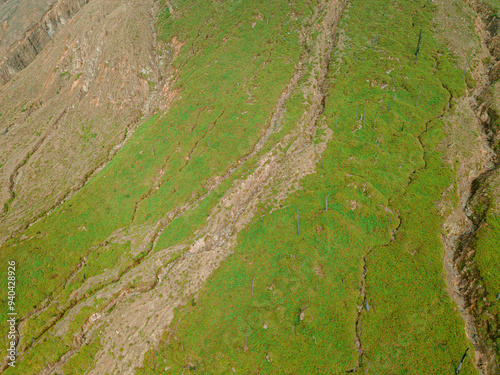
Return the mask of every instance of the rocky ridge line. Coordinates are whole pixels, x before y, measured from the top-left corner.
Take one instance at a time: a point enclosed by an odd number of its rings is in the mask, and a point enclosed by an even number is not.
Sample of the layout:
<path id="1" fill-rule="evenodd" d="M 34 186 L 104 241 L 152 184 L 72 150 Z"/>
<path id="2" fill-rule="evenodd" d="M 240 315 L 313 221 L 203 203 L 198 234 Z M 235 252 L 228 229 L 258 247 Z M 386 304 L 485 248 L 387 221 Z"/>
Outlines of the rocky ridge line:
<path id="1" fill-rule="evenodd" d="M 466 0 L 466 2 L 478 15 L 479 30 L 475 30 L 480 36 L 482 44 L 486 47 L 493 61 L 487 69 L 487 73 L 469 95 L 469 101 L 482 133 L 482 146 L 485 151 L 482 157 L 482 167 L 477 173 L 464 182 L 466 186 L 459 194 L 459 207 L 447 219 L 445 227 L 456 228 L 442 237 L 445 249 L 444 262 L 449 294 L 457 305 L 465 323 L 465 331 L 475 350 L 475 364 L 482 375 L 493 375 L 498 373 L 499 369 L 494 348 L 488 344 L 488 339 L 494 339 L 497 333 L 489 331 L 485 336 L 479 329 L 484 322 L 480 321 L 481 312 L 476 302 L 486 297 L 486 290 L 478 283 L 481 278 L 480 272 L 474 260 L 475 251 L 473 243 L 477 233 L 484 220 L 484 213 L 477 212 L 476 202 L 482 199 L 481 187 L 486 183 L 486 179 L 499 165 L 500 153 L 494 151 L 494 145 L 498 141 L 498 137 L 493 128 L 496 117 L 495 110 L 480 100 L 481 95 L 487 92 L 500 75 L 500 36 L 498 32 L 500 20 L 489 7 L 476 0 Z"/>
<path id="2" fill-rule="evenodd" d="M 60 28 L 66 24 L 81 8 L 87 4 L 90 0 L 59 0 L 45 13 L 40 22 L 26 32 L 24 38 L 19 41 L 10 47 L 0 63 L 0 87 L 8 82 L 19 72 L 29 65 L 43 49 L 53 38 Z"/>

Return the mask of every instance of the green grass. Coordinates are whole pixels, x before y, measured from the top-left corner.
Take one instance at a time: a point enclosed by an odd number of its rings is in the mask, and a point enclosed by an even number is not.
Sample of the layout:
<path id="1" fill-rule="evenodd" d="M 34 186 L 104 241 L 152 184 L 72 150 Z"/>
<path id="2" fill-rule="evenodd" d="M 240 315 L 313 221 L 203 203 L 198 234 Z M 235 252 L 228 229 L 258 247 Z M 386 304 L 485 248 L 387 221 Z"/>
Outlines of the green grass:
<path id="1" fill-rule="evenodd" d="M 361 374 L 368 370 L 383 374 L 451 374 L 468 344 L 459 314 L 447 294 L 442 269 L 441 219 L 434 206 L 453 179 L 453 172 L 445 166 L 435 148 L 444 137 L 440 116 L 447 111 L 451 97 L 463 95 L 465 85 L 450 53 L 436 43 L 431 32 L 433 6 L 425 0 L 387 2 L 354 0 L 342 24 L 350 40 L 338 74 L 330 74 L 325 116 L 334 136 L 317 167 L 317 172 L 301 181 L 302 188 L 282 203 L 291 207 L 260 217 L 269 210 L 263 205 L 251 224 L 240 233 L 235 251 L 211 277 L 198 298 L 176 313 L 177 335 L 166 334 L 159 346 L 148 353 L 141 374 L 163 373 L 167 365 L 171 373 L 196 372 L 206 374 L 239 373 L 342 373 L 357 366 L 356 333 L 360 338 L 364 351 Z M 18 264 L 17 309 L 23 317 L 51 296 L 55 304 L 26 324 L 23 344 L 43 335 L 43 339 L 10 374 L 32 374 L 68 351 L 81 323 L 101 307 L 101 301 L 80 311 L 63 339 L 55 337 L 53 329 L 43 334 L 46 324 L 77 300 L 72 294 L 86 279 L 118 266 L 122 272 L 145 253 L 132 257 L 129 242 L 118 244 L 107 240 L 119 228 L 130 234 L 140 225 L 150 225 L 207 192 L 209 180 L 224 173 L 250 152 L 269 122 L 276 100 L 287 84 L 303 51 L 298 34 L 304 18 L 310 15 L 317 2 L 255 1 L 200 2 L 187 0 L 176 2 L 179 18 L 164 10 L 157 24 L 166 42 L 174 36 L 185 45 L 173 66 L 178 70 L 178 98 L 167 113 L 149 118 L 111 162 L 71 199 L 29 229 L 0 248 L 1 263 L 14 258 Z M 290 96 L 281 132 L 273 134 L 265 148 L 210 194 L 196 207 L 170 223 L 160 236 L 156 250 L 190 240 L 231 184 L 252 172 L 256 160 L 296 124 L 308 104 L 299 89 Z M 101 344 L 97 338 L 64 366 L 65 373 L 84 373 Z M 63 283 L 86 255 L 87 263 L 69 284 Z M 419 30 L 424 33 L 418 63 L 414 56 Z M 461 374 L 476 374 L 470 359 L 466 360 Z M 165 171 L 158 190 L 150 190 L 161 168 Z M 358 294 L 366 266 L 365 302 Z M 358 306 L 362 306 L 362 323 L 356 328 Z M 94 136 L 82 126 L 84 138 L 89 142 Z M 2 295 L 0 313 L 5 314 L 6 301 Z M 105 284 L 100 283 L 87 292 L 91 295 Z M 297 208 L 300 213 L 300 236 L 297 232 Z M 185 368 L 185 357 L 192 368 Z"/>
<path id="2" fill-rule="evenodd" d="M 73 265 L 95 245 L 101 242 L 115 230 L 130 225 L 134 203 L 147 194 L 151 185 L 151 180 L 168 159 L 162 187 L 146 200 L 140 203 L 134 223 L 153 222 L 190 199 L 192 193 L 199 195 L 206 191 L 206 180 L 223 173 L 251 148 L 269 119 L 274 101 L 289 79 L 300 50 L 296 36 L 286 56 L 277 43 L 276 25 L 282 21 L 278 18 L 287 17 L 288 10 L 274 12 L 269 26 L 259 23 L 259 28 L 251 29 L 249 20 L 242 26 L 242 20 L 256 16 L 252 10 L 238 12 L 240 19 L 227 20 L 214 28 L 215 21 L 200 30 L 193 30 L 193 24 L 216 15 L 210 4 L 200 7 L 187 2 L 186 9 L 195 12 L 191 17 L 180 19 L 176 28 L 180 37 L 189 41 L 178 60 L 178 67 L 188 64 L 197 65 L 198 69 L 182 68 L 178 84 L 183 100 L 176 103 L 166 117 L 149 119 L 135 134 L 132 141 L 108 164 L 106 168 L 71 199 L 48 217 L 30 228 L 25 233 L 30 239 L 23 241 L 15 239 L 2 247 L 2 258 L 10 258 L 14 253 L 21 268 L 20 283 L 26 282 L 25 297 L 19 301 L 22 314 L 30 309 L 58 285 Z M 215 54 L 213 41 L 222 31 L 223 26 L 230 29 L 234 42 L 224 50 L 221 46 Z M 253 105 L 246 104 L 247 94 L 237 87 L 246 81 L 246 87 L 257 100 Z M 196 55 L 192 50 L 199 39 L 206 48 Z M 279 4 L 271 2 L 269 10 L 261 6 L 261 12 L 277 10 Z M 253 116 L 238 116 L 244 107 L 252 110 Z M 265 37 L 259 45 L 254 40 L 253 35 L 261 35 Z M 149 150 L 152 144 L 156 155 L 153 159 Z M 263 62 L 271 57 L 275 58 L 264 67 Z M 220 20 L 226 16 L 218 7 Z M 249 57 L 255 57 L 255 63 L 248 64 Z M 241 56 L 235 61 L 229 60 L 233 56 Z M 235 41 L 247 37 L 248 42 Z M 191 154 L 189 163 L 184 158 Z M 234 31 L 234 24 L 241 25 Z M 204 76 L 204 80 L 196 79 Z M 50 281 L 52 275 L 57 276 Z"/>
<path id="3" fill-rule="evenodd" d="M 444 136 L 439 118 L 448 108 L 450 98 L 462 95 L 465 87 L 460 72 L 453 67 L 453 57 L 437 45 L 429 31 L 434 8 L 426 1 L 398 1 L 390 4 L 372 0 L 354 2 L 343 24 L 350 39 L 349 48 L 338 75 L 330 77 L 331 87 L 324 112 L 334 136 L 314 174 L 302 180 L 302 189 L 282 203 L 291 207 L 256 219 L 240 236 L 235 251 L 210 278 L 197 299 L 175 314 L 176 335 L 167 332 L 159 348 L 151 350 L 140 373 L 147 374 L 163 373 L 166 365 L 175 375 L 187 371 L 208 374 L 232 373 L 233 368 L 239 373 L 340 373 L 356 367 L 358 356 L 355 345 L 357 307 L 363 306 L 359 333 L 364 352 L 360 374 L 369 369 L 375 373 L 408 374 L 453 373 L 468 343 L 458 311 L 447 295 L 442 266 L 443 249 L 440 237 L 442 220 L 434 207 L 443 190 L 453 181 L 453 173 L 441 160 L 435 148 Z M 419 29 L 424 30 L 420 56 L 416 65 L 414 55 Z M 360 300 L 359 290 L 366 261 L 366 301 Z M 469 358 L 461 369 L 464 374 L 477 373 Z M 362 113 L 366 115 L 363 129 L 355 131 Z M 301 218 L 301 232 L 297 235 L 297 208 Z M 329 194 L 329 211 L 324 211 L 324 199 Z M 372 45 L 378 35 L 377 50 Z M 351 201 L 356 201 L 356 210 L 351 208 Z M 392 242 L 393 230 L 399 227 Z"/>
<path id="4" fill-rule="evenodd" d="M 74 356 L 63 366 L 63 370 L 65 374 L 72 375 L 78 375 L 85 374 L 86 371 L 90 369 L 93 363 L 95 355 L 99 350 L 102 347 L 97 339 L 96 341 L 82 347 L 82 349 Z"/>
<path id="5" fill-rule="evenodd" d="M 116 230 L 154 223 L 165 215 L 202 195 L 207 191 L 208 181 L 223 173 L 251 150 L 269 121 L 278 96 L 288 83 L 302 50 L 298 38 L 301 19 L 310 14 L 311 8 L 305 5 L 276 1 L 259 5 L 259 11 L 242 3 L 220 4 L 185 1 L 179 4 L 185 15 L 177 20 L 167 16 L 160 19 L 164 39 L 168 42 L 174 35 L 185 44 L 174 66 L 180 71 L 175 85 L 180 94 L 167 114 L 149 119 L 139 128 L 129 142 L 107 166 L 73 197 L 23 233 L 23 241 L 20 236 L 3 245 L 0 251 L 1 263 L 14 258 L 18 264 L 17 285 L 17 312 L 23 317 L 49 297 L 56 303 L 36 319 L 30 320 L 24 342 L 39 335 L 48 323 L 75 300 L 70 294 L 87 278 L 101 273 L 128 252 L 130 245 L 117 246 L 105 240 Z M 167 243 L 173 244 L 191 237 L 193 229 L 202 224 L 208 213 L 233 180 L 228 180 L 214 192 L 194 211 L 175 221 L 164 233 L 158 244 L 158 248 Z M 45 342 L 32 351 L 33 362 L 27 358 L 21 373 L 33 373 L 38 366 L 30 367 L 33 363 L 50 363 L 70 348 L 65 345 Z M 86 255 L 88 263 L 71 283 L 63 288 L 64 282 Z M 152 182 L 161 168 L 165 170 L 159 190 L 151 191 Z M 84 127 L 81 131 L 89 142 L 94 136 Z M 46 354 L 40 354 L 48 345 L 57 345 Z M 295 21 L 289 16 L 293 11 L 300 17 Z M 236 175 L 241 176 L 251 170 L 247 167 Z M 258 20 L 259 14 L 268 15 L 265 20 Z M 5 312 L 6 303 L 2 303 L 1 311 Z"/>

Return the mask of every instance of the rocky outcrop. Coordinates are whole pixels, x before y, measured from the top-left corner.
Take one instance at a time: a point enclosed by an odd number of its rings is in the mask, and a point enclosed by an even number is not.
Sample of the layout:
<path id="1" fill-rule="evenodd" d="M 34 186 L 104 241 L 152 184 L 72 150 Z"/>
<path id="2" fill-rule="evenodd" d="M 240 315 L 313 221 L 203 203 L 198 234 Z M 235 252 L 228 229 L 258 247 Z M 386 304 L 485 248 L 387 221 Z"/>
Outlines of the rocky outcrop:
<path id="1" fill-rule="evenodd" d="M 51 40 L 61 27 L 67 23 L 89 0 L 58 0 L 50 9 L 37 24 L 27 31 L 23 39 L 12 45 L 0 63 L 0 85 L 3 85 L 10 81 L 15 74 L 27 67 Z"/>
<path id="2" fill-rule="evenodd" d="M 476 74 L 481 80 L 467 97 L 482 134 L 481 150 L 477 153 L 482 155 L 480 159 L 481 168 L 477 170 L 470 170 L 469 176 L 459 181 L 459 207 L 449 216 L 445 226 L 449 231 L 443 238 L 445 249 L 444 263 L 450 295 L 457 305 L 464 320 L 466 333 L 474 347 L 476 355 L 475 364 L 482 375 L 498 374 L 499 369 L 496 348 L 492 345 L 498 337 L 496 317 L 485 313 L 487 292 L 481 281 L 482 275 L 474 259 L 476 251 L 474 246 L 478 231 L 484 223 L 486 213 L 491 202 L 486 191 L 491 176 L 497 168 L 500 156 L 495 146 L 499 139 L 498 129 L 494 127 L 498 116 L 491 99 L 491 86 L 499 78 L 500 66 L 500 20 L 490 8 L 477 0 L 467 0 L 468 5 L 477 13 L 476 31 L 480 36 L 486 53 L 490 62 L 483 74 Z"/>
<path id="3" fill-rule="evenodd" d="M 123 145 L 132 135 L 143 119 L 149 117 L 156 109 L 165 111 L 175 96 L 169 88 L 173 81 L 174 72 L 170 65 L 181 46 L 174 37 L 170 44 L 156 41 L 155 26 L 156 3 L 152 0 L 92 0 L 85 5 L 59 30 L 31 64 L 16 74 L 15 78 L 0 87 L 0 244 L 16 233 L 46 214 L 82 187 L 94 172 L 99 170 Z M 66 20 L 71 8 L 63 8 L 61 4 L 69 4 L 69 0 L 63 0 L 52 8 Z M 83 4 L 88 0 L 78 0 Z"/>

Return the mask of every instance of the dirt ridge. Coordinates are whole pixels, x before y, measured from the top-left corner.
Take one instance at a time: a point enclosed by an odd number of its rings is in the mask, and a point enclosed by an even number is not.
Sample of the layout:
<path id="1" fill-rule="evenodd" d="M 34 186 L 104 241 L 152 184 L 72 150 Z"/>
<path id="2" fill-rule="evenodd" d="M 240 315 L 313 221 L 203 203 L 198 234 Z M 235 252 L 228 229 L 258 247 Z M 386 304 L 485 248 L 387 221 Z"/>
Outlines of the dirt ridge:
<path id="1" fill-rule="evenodd" d="M 483 142 L 482 146 L 487 152 L 482 154 L 482 168 L 471 178 L 465 181 L 466 188 L 459 195 L 459 205 L 456 209 L 459 213 L 453 213 L 448 217 L 446 226 L 450 227 L 455 226 L 455 230 L 442 236 L 442 240 L 445 248 L 444 265 L 448 287 L 448 293 L 457 306 L 465 322 L 465 331 L 475 350 L 475 364 L 482 375 L 490 375 L 497 374 L 499 370 L 495 349 L 488 344 L 488 336 L 494 337 L 496 332 L 488 332 L 485 338 L 479 329 L 481 324 L 479 320 L 480 312 L 476 302 L 486 297 L 486 292 L 478 282 L 481 278 L 480 272 L 474 260 L 475 249 L 473 243 L 475 237 L 484 220 L 484 214 L 475 212 L 475 200 L 480 198 L 481 188 L 486 182 L 487 177 L 499 166 L 500 153 L 493 151 L 495 144 L 498 140 L 498 135 L 494 131 L 492 125 L 495 119 L 493 109 L 484 104 L 479 104 L 481 94 L 485 93 L 496 79 L 500 56 L 495 49 L 498 38 L 497 32 L 500 21 L 489 7 L 477 0 L 466 0 L 467 4 L 477 13 L 479 23 L 482 24 L 476 32 L 480 36 L 482 44 L 486 46 L 491 58 L 497 62 L 487 67 L 486 74 L 469 95 L 469 102 L 481 130 Z"/>
<path id="2" fill-rule="evenodd" d="M 62 25 L 63 26 L 83 7 L 91 0 L 57 0 L 52 6 L 43 16 L 41 20 L 30 29 L 26 31 L 25 36 L 20 40 L 9 48 L 6 55 L 0 63 L 0 86 L 4 85 L 8 82 L 20 71 L 27 67 L 53 38 Z"/>
<path id="3" fill-rule="evenodd" d="M 258 164 L 256 171 L 247 180 L 237 182 L 222 199 L 223 204 L 236 203 L 229 214 L 224 210 L 214 209 L 207 222 L 207 226 L 196 235 L 198 239 L 182 257 L 171 264 L 178 270 L 173 274 L 180 275 L 182 270 L 197 270 L 188 276 L 193 280 L 187 289 L 178 293 L 176 305 L 195 293 L 211 272 L 230 253 L 238 232 L 249 222 L 257 208 L 257 202 L 270 196 L 268 191 L 272 176 L 281 183 L 283 189 L 288 193 L 298 188 L 296 183 L 289 182 L 291 170 L 298 171 L 299 179 L 314 171 L 315 162 L 324 149 L 331 134 L 327 131 L 326 138 L 317 146 L 312 141 L 321 122 L 320 117 L 323 110 L 329 61 L 335 44 L 336 26 L 345 2 L 332 1 L 324 2 L 316 14 L 318 20 L 320 14 L 325 13 L 325 19 L 321 42 L 317 43 L 315 51 L 310 52 L 313 56 L 305 57 L 315 62 L 311 78 L 305 86 L 313 93 L 313 102 L 290 135 L 276 145 L 273 151 L 281 153 L 279 157 L 272 156 L 273 152 L 265 153 Z M 289 85 L 278 101 L 277 109 L 272 116 L 269 128 L 264 135 L 264 139 L 258 142 L 251 153 L 243 158 L 245 162 L 260 150 L 279 124 L 286 101 L 300 79 L 300 75 L 293 75 Z M 168 218 L 160 220 L 155 227 L 155 235 L 150 238 L 149 252 L 140 258 L 145 260 L 138 268 L 151 267 L 151 262 L 164 256 L 172 250 L 167 249 L 152 253 L 158 237 L 174 216 L 181 214 L 185 210 L 179 210 Z M 110 370 L 110 359 L 104 349 L 96 357 L 96 368 L 90 372 L 98 373 Z M 152 289 L 141 290 L 141 294 L 154 293 L 157 281 L 165 268 L 165 262 L 154 272 L 155 278 Z M 60 368 L 72 355 L 68 352 L 61 361 L 48 365 L 47 369 Z M 110 316 L 86 324 L 83 333 L 87 328 L 102 326 L 97 322 L 105 320 L 109 322 Z M 166 315 L 162 318 L 171 317 L 174 305 L 163 307 Z M 119 306 L 112 312 L 113 320 L 117 319 L 119 310 L 126 306 Z M 242 163 L 227 171 L 232 174 Z M 305 166 L 299 166 L 298 162 L 304 162 L 304 157 L 307 162 Z M 86 343 L 85 333 L 79 342 Z M 196 202 L 189 205 L 185 209 L 195 206 Z M 194 282 L 196 276 L 201 279 Z M 141 354 L 134 361 L 140 360 Z M 316 79 L 315 70 L 319 73 Z M 204 268 L 199 266 L 209 264 Z M 133 275 L 127 275 L 128 280 Z M 141 270 L 134 270 L 135 274 Z M 173 284 L 169 283 L 171 289 Z"/>

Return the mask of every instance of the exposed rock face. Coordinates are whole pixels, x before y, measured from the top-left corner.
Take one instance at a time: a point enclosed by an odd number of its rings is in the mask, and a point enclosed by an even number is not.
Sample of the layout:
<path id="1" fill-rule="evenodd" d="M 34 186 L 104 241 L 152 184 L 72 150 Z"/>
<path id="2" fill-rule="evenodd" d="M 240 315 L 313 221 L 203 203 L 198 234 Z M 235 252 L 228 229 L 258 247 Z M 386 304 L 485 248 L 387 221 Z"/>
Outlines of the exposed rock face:
<path id="1" fill-rule="evenodd" d="M 154 26 L 156 9 L 154 0 L 61 0 L 56 3 L 18 45 L 16 52 L 8 61 L 18 65 L 3 65 L 7 78 L 27 64 L 30 58 L 35 59 L 0 88 L 0 243 L 54 207 L 81 187 L 94 170 L 104 163 L 134 131 L 142 117 L 149 115 L 155 107 L 164 109 L 173 98 L 168 89 L 172 75 L 167 63 L 178 51 L 181 45 L 162 46 L 157 43 Z M 60 32 L 54 33 L 56 25 Z"/>
<path id="2" fill-rule="evenodd" d="M 495 106 L 491 97 L 490 88 L 498 77 L 500 53 L 499 19 L 490 8 L 476 0 L 466 0 L 478 16 L 476 22 L 476 32 L 481 38 L 483 53 L 491 63 L 488 67 L 479 64 L 474 75 L 478 83 L 467 98 L 471 113 L 468 119 L 471 124 L 477 123 L 477 128 L 481 130 L 481 136 L 473 147 L 476 151 L 471 159 L 475 161 L 476 166 L 468 164 L 468 160 L 461 161 L 459 168 L 469 173 L 458 173 L 458 196 L 460 200 L 459 206 L 448 218 L 445 224 L 446 234 L 443 238 L 445 249 L 444 263 L 450 295 L 457 305 L 465 323 L 465 330 L 475 350 L 475 364 L 482 375 L 499 374 L 496 349 L 493 344 L 498 336 L 495 316 L 485 314 L 485 304 L 479 302 L 486 301 L 486 290 L 480 282 L 482 276 L 474 258 L 475 254 L 475 237 L 479 228 L 483 225 L 487 208 L 491 204 L 485 187 L 497 185 L 499 176 L 496 172 L 500 157 L 495 146 L 499 138 L 494 126 L 497 116 Z"/>
<path id="3" fill-rule="evenodd" d="M 22 39 L 10 47 L 6 55 L 2 59 L 0 66 L 0 84 L 4 84 L 10 80 L 16 74 L 30 64 L 43 49 L 53 38 L 60 28 L 66 24 L 89 0 L 58 0 L 43 17 L 40 22 L 36 23 L 32 28 L 28 30 Z"/>
<path id="4" fill-rule="evenodd" d="M 58 0 L 7 0 L 0 4 L 0 62 L 2 62 L 7 55 L 8 51 L 25 37 L 30 30 L 40 23 L 42 19 Z"/>

